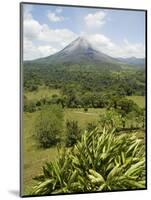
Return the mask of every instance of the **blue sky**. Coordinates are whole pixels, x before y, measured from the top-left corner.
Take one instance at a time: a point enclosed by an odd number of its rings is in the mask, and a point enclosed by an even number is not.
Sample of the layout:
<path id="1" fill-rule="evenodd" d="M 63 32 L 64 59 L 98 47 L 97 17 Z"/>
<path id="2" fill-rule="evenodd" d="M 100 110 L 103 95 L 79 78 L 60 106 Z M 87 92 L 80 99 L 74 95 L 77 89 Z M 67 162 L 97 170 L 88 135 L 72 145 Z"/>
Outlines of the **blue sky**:
<path id="1" fill-rule="evenodd" d="M 133 56 L 138 57 L 144 57 L 145 45 L 145 13 L 142 11 L 132 11 L 122 10 L 102 9 L 86 8 L 76 7 L 72 7 L 41 5 L 31 5 L 24 4 L 23 10 L 24 14 L 24 59 L 29 60 L 50 55 L 62 49 L 69 43 L 81 35 L 87 38 L 92 44 L 95 48 L 111 56 L 116 57 L 129 57 Z"/>

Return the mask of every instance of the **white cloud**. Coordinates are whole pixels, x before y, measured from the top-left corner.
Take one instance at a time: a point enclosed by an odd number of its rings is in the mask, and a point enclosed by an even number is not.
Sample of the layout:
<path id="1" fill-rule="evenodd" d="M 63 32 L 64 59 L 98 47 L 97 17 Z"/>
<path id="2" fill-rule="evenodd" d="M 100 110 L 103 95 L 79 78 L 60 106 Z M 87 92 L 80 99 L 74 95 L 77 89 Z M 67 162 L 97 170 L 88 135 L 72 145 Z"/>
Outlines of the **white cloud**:
<path id="1" fill-rule="evenodd" d="M 47 56 L 56 52 L 57 51 L 61 50 L 62 48 L 72 41 L 77 37 L 77 35 L 68 29 L 52 29 L 46 24 L 41 24 L 36 20 L 35 20 L 30 12 L 32 10 L 26 10 L 24 13 L 24 29 L 23 27 L 24 33 L 24 59 L 34 59 L 40 57 Z"/>
<path id="2" fill-rule="evenodd" d="M 98 28 L 100 28 L 106 23 L 107 17 L 106 19 L 107 14 L 105 12 L 101 11 L 93 13 L 90 13 L 84 17 L 84 20 L 87 28 L 89 28 L 87 31 L 87 33 L 83 33 L 88 39 L 93 46 L 100 51 L 109 55 L 113 57 L 133 57 L 131 56 L 140 57 L 145 57 L 145 48 L 143 44 L 139 43 L 131 43 L 126 39 L 125 39 L 119 44 L 118 44 L 114 42 L 108 37 L 102 34 L 98 33 Z"/>
<path id="3" fill-rule="evenodd" d="M 40 57 L 50 56 L 49 55 L 54 53 L 58 50 L 57 49 L 50 47 L 52 46 L 46 45 L 37 45 L 35 44 L 31 41 L 27 39 L 24 39 L 24 60 L 29 60 L 36 59 Z"/>
<path id="4" fill-rule="evenodd" d="M 130 43 L 127 39 L 124 39 L 123 43 L 120 49 L 120 50 L 122 57 L 129 57 L 133 56 L 143 58 L 141 57 L 145 57 L 145 46 L 141 43 L 132 43 L 134 44 Z"/>
<path id="5" fill-rule="evenodd" d="M 57 47 L 59 43 L 59 46 L 62 46 L 62 43 L 66 42 L 64 43 L 68 44 L 67 43 L 72 41 L 73 39 L 77 37 L 77 35 L 71 31 L 67 29 L 52 29 L 47 26 L 49 25 L 44 24 L 43 26 L 42 24 L 42 29 L 39 34 L 39 40 L 47 42 L 51 42 L 51 44 L 56 43 L 57 43 Z"/>
<path id="6" fill-rule="evenodd" d="M 48 18 L 50 22 L 60 22 L 64 20 L 64 17 L 62 16 L 57 15 L 57 14 L 50 11 L 48 13 Z"/>
<path id="7" fill-rule="evenodd" d="M 102 48 L 100 49 L 105 48 L 110 49 L 114 47 L 114 43 L 107 37 L 102 34 L 92 34 L 87 36 L 88 38 L 92 43 L 92 44 L 98 48 Z"/>
<path id="8" fill-rule="evenodd" d="M 55 53 L 57 50 L 56 49 L 51 47 L 52 46 L 46 45 L 39 45 L 37 48 L 39 52 L 39 54 L 40 54 L 42 55 L 38 57 L 42 57 L 49 56 L 51 54 Z"/>
<path id="9" fill-rule="evenodd" d="M 86 16 L 85 17 L 84 19 L 87 27 L 90 28 L 98 28 L 102 27 L 105 23 L 105 21 L 106 13 L 102 11 L 97 11 L 99 12 L 92 13 L 94 14 L 90 13 Z"/>
<path id="10" fill-rule="evenodd" d="M 28 17 L 24 19 L 24 30 L 23 28 L 24 32 L 24 37 L 27 37 L 29 39 L 35 39 L 37 38 L 39 34 L 42 29 L 42 27 L 39 23 L 38 21 L 34 20 L 30 14 L 27 16 Z"/>
<path id="11" fill-rule="evenodd" d="M 35 39 L 45 42 L 50 42 L 55 43 L 64 42 L 66 41 L 67 43 L 74 39 L 76 36 L 76 34 L 68 29 L 52 29 L 46 24 L 40 24 L 39 22 L 32 18 L 29 18 L 24 20 L 24 37 L 25 37 L 31 40 L 37 40 Z"/>
<path id="12" fill-rule="evenodd" d="M 95 48 L 100 51 L 113 57 L 130 57 L 134 56 L 140 58 L 146 57 L 145 56 L 145 48 L 143 44 L 139 43 L 131 43 L 127 41 L 129 40 L 124 39 L 122 43 L 119 45 L 115 43 L 109 38 L 104 35 L 100 34 L 89 34 L 91 35 L 86 35 L 87 39 L 91 42 L 94 47 Z"/>

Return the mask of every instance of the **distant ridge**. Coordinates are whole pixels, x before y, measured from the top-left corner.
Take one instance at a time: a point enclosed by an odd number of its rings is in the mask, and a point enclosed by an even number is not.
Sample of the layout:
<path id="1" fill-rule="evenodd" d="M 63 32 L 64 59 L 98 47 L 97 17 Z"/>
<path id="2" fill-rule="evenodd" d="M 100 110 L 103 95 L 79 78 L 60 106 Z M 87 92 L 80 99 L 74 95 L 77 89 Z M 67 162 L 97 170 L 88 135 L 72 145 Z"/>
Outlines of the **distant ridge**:
<path id="1" fill-rule="evenodd" d="M 125 63 L 134 65 L 145 66 L 145 58 L 138 58 L 134 57 L 130 57 L 128 58 L 117 58 L 118 60 Z"/>

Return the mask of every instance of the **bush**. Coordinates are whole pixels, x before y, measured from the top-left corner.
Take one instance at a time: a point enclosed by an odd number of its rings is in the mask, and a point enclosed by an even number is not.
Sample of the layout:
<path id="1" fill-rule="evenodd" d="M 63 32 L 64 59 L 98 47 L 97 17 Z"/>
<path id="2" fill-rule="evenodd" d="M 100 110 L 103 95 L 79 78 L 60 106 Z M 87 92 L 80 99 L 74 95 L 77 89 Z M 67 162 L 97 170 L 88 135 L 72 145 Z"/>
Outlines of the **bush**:
<path id="1" fill-rule="evenodd" d="M 25 100 L 24 103 L 24 111 L 26 112 L 30 112 L 31 113 L 36 111 L 36 102 L 34 101 Z"/>
<path id="2" fill-rule="evenodd" d="M 30 83 L 24 83 L 24 89 L 28 91 L 33 92 L 38 90 L 38 85 L 34 84 L 29 82 Z"/>
<path id="3" fill-rule="evenodd" d="M 80 137 L 81 130 L 78 125 L 78 122 L 73 120 L 67 120 L 66 125 L 66 146 L 69 147 L 73 146 L 76 142 L 77 144 L 77 140 L 81 138 Z"/>
<path id="4" fill-rule="evenodd" d="M 102 127 L 110 128 L 114 128 L 113 127 L 122 129 L 129 128 L 136 128 L 145 127 L 145 121 L 144 110 L 137 105 L 137 104 L 132 101 L 122 97 L 121 99 L 116 97 L 114 98 L 112 98 L 112 100 L 110 103 L 106 112 L 100 115 L 100 119 L 99 121 Z"/>
<path id="5" fill-rule="evenodd" d="M 52 146 L 57 144 L 61 139 L 61 133 L 63 125 L 63 113 L 60 107 L 54 106 L 50 107 L 45 107 L 44 110 L 42 110 L 37 118 L 36 125 L 35 123 L 36 133 L 36 137 L 40 146 L 44 148 L 48 148 Z"/>
<path id="6" fill-rule="evenodd" d="M 139 110 L 135 110 L 127 114 L 126 118 L 128 123 L 131 128 L 144 128 L 145 126 L 145 116 L 144 109 L 140 108 Z"/>
<path id="7" fill-rule="evenodd" d="M 38 107 L 42 106 L 42 104 L 41 100 L 38 100 L 36 103 L 37 108 Z"/>
<path id="8" fill-rule="evenodd" d="M 124 98 L 120 98 L 122 99 L 118 99 L 120 100 L 116 102 L 117 104 L 117 109 L 116 110 L 124 117 L 129 113 L 133 111 L 138 111 L 140 109 L 138 105 L 131 100 Z"/>
<path id="9" fill-rule="evenodd" d="M 84 111 L 87 112 L 88 112 L 88 108 L 86 107 L 84 107 Z"/>
<path id="10" fill-rule="evenodd" d="M 123 190 L 132 189 L 142 189 L 146 187 L 145 155 L 144 144 L 141 139 L 137 139 L 136 134 L 130 135 L 132 134 L 115 135 L 114 130 L 110 131 L 105 130 L 105 129 L 101 132 L 96 129 L 90 133 L 86 132 L 83 134 L 81 140 L 75 145 L 73 149 L 62 150 L 59 154 L 58 160 L 54 162 L 47 163 L 43 168 L 43 174 L 34 178 L 37 180 L 37 185 L 35 185 L 33 192 L 34 195 L 44 195 L 66 193 L 86 192 L 105 191 Z"/>
<path id="11" fill-rule="evenodd" d="M 37 85 L 33 85 L 31 84 L 28 89 L 30 92 L 37 91 L 38 90 L 38 86 Z"/>
<path id="12" fill-rule="evenodd" d="M 116 129 L 122 126 L 122 120 L 125 118 L 121 118 L 121 115 L 114 109 L 109 109 L 111 110 L 107 110 L 104 114 L 103 112 L 100 116 L 99 124 L 100 122 L 101 127 L 106 127 L 107 129 L 111 129 L 116 128 Z"/>

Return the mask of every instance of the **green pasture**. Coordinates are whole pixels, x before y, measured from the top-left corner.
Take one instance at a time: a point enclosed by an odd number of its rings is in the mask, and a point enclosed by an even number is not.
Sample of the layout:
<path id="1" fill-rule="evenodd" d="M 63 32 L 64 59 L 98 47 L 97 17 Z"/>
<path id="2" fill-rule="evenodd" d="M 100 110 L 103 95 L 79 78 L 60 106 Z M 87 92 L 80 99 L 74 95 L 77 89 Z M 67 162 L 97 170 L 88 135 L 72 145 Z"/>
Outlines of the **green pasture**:
<path id="1" fill-rule="evenodd" d="M 57 158 L 57 147 L 54 147 L 46 149 L 38 148 L 37 145 L 35 137 L 35 125 L 36 117 L 38 116 L 39 112 L 40 111 L 35 111 L 37 112 L 29 113 L 24 113 L 23 128 L 23 153 L 24 167 L 23 171 L 24 189 L 24 194 L 29 194 L 32 190 L 32 186 L 34 185 L 34 181 L 33 178 L 42 172 L 42 167 L 45 163 L 46 162 L 51 160 L 51 161 Z M 83 108 L 77 109 L 66 109 L 68 108 L 64 109 L 64 127 L 65 125 L 66 120 L 77 120 L 79 124 L 79 126 L 83 129 L 85 129 L 88 123 L 92 122 L 97 123 L 99 119 L 100 114 L 105 112 L 105 109 L 93 108 L 89 108 L 87 112 L 85 112 Z M 52 97 L 52 95 L 61 93 L 59 92 L 61 91 L 57 90 L 53 89 L 53 90 L 46 87 L 41 87 L 37 90 L 39 91 L 31 92 L 26 92 L 25 94 L 29 100 L 38 100 L 45 97 Z M 136 103 L 141 107 L 145 107 L 145 100 L 144 96 L 132 96 L 127 98 L 132 100 Z M 140 137 L 144 136 L 144 132 L 140 132 Z"/>
<path id="2" fill-rule="evenodd" d="M 137 104 L 139 104 L 137 105 L 143 108 L 145 107 L 145 97 L 143 96 L 127 96 L 128 99 L 132 100 Z"/>
<path id="3" fill-rule="evenodd" d="M 42 86 L 38 88 L 38 90 L 30 92 L 31 91 L 25 92 L 25 94 L 28 100 L 39 100 L 45 98 L 50 98 L 53 96 L 51 95 L 56 95 L 60 94 L 60 90 L 58 89 L 51 89 L 45 86 Z"/>

